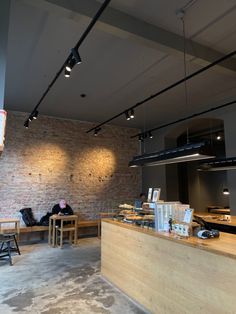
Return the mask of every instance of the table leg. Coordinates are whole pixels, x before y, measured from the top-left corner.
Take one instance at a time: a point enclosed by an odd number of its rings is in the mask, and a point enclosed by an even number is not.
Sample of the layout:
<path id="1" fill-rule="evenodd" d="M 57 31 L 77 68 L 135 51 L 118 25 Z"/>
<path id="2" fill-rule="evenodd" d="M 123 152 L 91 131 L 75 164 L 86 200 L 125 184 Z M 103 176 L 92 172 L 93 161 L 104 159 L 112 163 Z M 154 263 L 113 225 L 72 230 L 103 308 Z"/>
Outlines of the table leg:
<path id="1" fill-rule="evenodd" d="M 98 238 L 101 238 L 101 220 L 99 220 L 97 228 L 98 228 Z"/>
<path id="2" fill-rule="evenodd" d="M 63 242 L 63 221 L 61 218 L 61 229 L 60 233 L 61 231 L 60 238 L 60 248 L 62 248 Z"/>
<path id="3" fill-rule="evenodd" d="M 75 223 L 74 221 L 75 225 L 74 238 L 74 244 L 76 245 L 77 244 L 78 236 L 78 219 L 75 219 Z"/>
<path id="4" fill-rule="evenodd" d="M 18 242 L 20 238 L 20 221 L 19 221 L 15 223 L 15 227 L 17 235 L 16 238 Z"/>
<path id="5" fill-rule="evenodd" d="M 55 219 L 53 219 L 53 223 L 52 234 L 52 246 L 55 247 L 55 231 L 56 227 L 55 229 L 56 222 Z"/>
<path id="6" fill-rule="evenodd" d="M 51 227 L 52 221 L 53 220 L 49 219 L 49 226 L 48 239 L 48 243 L 51 247 Z"/>

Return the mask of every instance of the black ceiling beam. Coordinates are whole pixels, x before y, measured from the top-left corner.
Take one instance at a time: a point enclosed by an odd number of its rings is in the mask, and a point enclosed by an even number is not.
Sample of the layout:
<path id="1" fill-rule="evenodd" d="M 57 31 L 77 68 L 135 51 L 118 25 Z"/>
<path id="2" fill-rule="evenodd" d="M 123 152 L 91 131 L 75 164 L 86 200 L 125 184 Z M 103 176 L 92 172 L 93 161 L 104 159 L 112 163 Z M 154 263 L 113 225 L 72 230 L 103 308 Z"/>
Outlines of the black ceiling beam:
<path id="1" fill-rule="evenodd" d="M 144 132 L 135 134 L 136 135 L 131 136 L 131 138 L 140 137 L 141 135 L 141 137 L 150 132 L 153 132 L 169 126 L 185 121 L 190 119 L 195 118 L 201 115 L 218 110 L 231 105 L 236 104 L 236 100 L 233 100 L 233 101 L 208 109 L 185 117 L 162 125 L 151 129 Z"/>
<path id="2" fill-rule="evenodd" d="M 149 101 L 166 92 L 188 80 L 204 72 L 222 62 L 232 57 L 236 54 L 236 50 L 235 50 L 230 53 L 220 58 L 206 66 L 195 72 L 183 78 L 172 84 L 161 90 L 150 96 L 130 107 L 126 109 L 120 113 L 105 121 L 88 130 L 87 133 L 88 133 L 108 123 L 129 111 L 129 110 L 134 109 Z"/>
<path id="3" fill-rule="evenodd" d="M 110 2 L 112 0 L 105 0 L 93 18 L 84 32 L 75 46 L 74 49 L 78 50 L 78 49 L 81 45 L 93 27 L 103 12 Z M 34 108 L 32 112 L 32 113 L 36 111 L 46 96 L 57 80 L 60 75 L 63 71 L 65 67 L 68 62 L 72 57 L 73 56 L 71 52 L 59 70 L 56 74 L 51 82 L 48 86 L 47 88 Z"/>

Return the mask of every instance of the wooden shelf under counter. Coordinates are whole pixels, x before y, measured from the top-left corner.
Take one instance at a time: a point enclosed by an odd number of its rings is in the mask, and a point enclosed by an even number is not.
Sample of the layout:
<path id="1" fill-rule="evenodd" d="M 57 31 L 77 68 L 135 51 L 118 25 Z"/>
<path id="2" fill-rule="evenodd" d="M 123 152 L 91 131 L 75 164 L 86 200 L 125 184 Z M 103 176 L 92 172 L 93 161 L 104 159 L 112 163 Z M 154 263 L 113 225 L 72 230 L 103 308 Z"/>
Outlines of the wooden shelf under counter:
<path id="1" fill-rule="evenodd" d="M 220 238 L 203 240 L 198 238 L 178 239 L 167 233 L 160 233 L 107 219 L 103 219 L 102 224 L 102 263 L 101 270 L 103 276 L 152 313 L 162 313 L 169 314 L 189 313 L 193 314 L 198 313 L 235 313 L 236 305 L 235 291 L 236 285 L 236 235 L 221 233 Z"/>

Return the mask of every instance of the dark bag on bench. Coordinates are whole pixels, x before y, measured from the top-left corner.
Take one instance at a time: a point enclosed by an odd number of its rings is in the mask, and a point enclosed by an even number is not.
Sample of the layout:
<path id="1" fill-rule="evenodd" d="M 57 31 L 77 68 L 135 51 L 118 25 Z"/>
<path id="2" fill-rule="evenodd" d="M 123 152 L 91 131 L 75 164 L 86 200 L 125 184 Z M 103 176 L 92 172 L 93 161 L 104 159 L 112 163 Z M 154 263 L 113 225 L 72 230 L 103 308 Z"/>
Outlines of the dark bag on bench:
<path id="1" fill-rule="evenodd" d="M 52 214 L 53 213 L 47 212 L 47 214 L 41 217 L 39 224 L 39 225 L 44 226 L 49 226 L 49 219 Z"/>
<path id="2" fill-rule="evenodd" d="M 24 208 L 20 210 L 21 214 L 22 214 L 22 218 L 24 222 L 27 227 L 31 227 L 37 225 L 37 222 L 33 216 L 32 209 L 30 208 Z"/>

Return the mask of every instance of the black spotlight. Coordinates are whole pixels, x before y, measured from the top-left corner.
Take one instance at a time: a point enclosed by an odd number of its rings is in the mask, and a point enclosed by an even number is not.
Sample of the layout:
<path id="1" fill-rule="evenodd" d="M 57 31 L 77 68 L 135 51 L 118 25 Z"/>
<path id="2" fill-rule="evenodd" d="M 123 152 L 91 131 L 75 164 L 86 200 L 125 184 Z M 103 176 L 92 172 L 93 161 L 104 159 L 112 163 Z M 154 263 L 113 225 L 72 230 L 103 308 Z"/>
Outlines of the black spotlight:
<path id="1" fill-rule="evenodd" d="M 143 136 L 140 134 L 138 138 L 139 141 L 142 142 L 143 142 Z"/>
<path id="2" fill-rule="evenodd" d="M 149 131 L 149 138 L 152 139 L 153 137 L 153 135 L 151 131 Z"/>
<path id="3" fill-rule="evenodd" d="M 72 68 L 75 66 L 76 62 L 77 61 L 73 58 L 71 58 L 68 62 L 66 66 L 66 70 L 70 72 L 71 72 Z"/>
<path id="4" fill-rule="evenodd" d="M 125 112 L 126 120 L 130 120 L 131 118 L 128 112 L 128 111 Z"/>
<path id="5" fill-rule="evenodd" d="M 24 124 L 24 127 L 28 129 L 29 127 L 29 120 L 27 119 Z"/>
<path id="6" fill-rule="evenodd" d="M 72 47 L 71 51 L 76 62 L 78 64 L 82 63 L 82 61 L 77 49 L 73 48 Z"/>
<path id="7" fill-rule="evenodd" d="M 30 122 L 32 121 L 34 117 L 33 113 L 31 113 L 28 119 Z"/>
<path id="8" fill-rule="evenodd" d="M 102 129 L 100 128 L 96 128 L 94 131 L 94 136 L 97 136 L 99 131 Z"/>
<path id="9" fill-rule="evenodd" d="M 39 113 L 38 110 L 35 110 L 33 113 L 33 119 L 37 119 Z"/>
<path id="10" fill-rule="evenodd" d="M 134 117 L 134 109 L 131 109 L 130 114 L 130 118 L 133 119 Z"/>
<path id="11" fill-rule="evenodd" d="M 64 74 L 64 76 L 68 78 L 69 76 L 70 78 L 70 72 L 72 71 L 68 71 L 65 67 Z"/>

